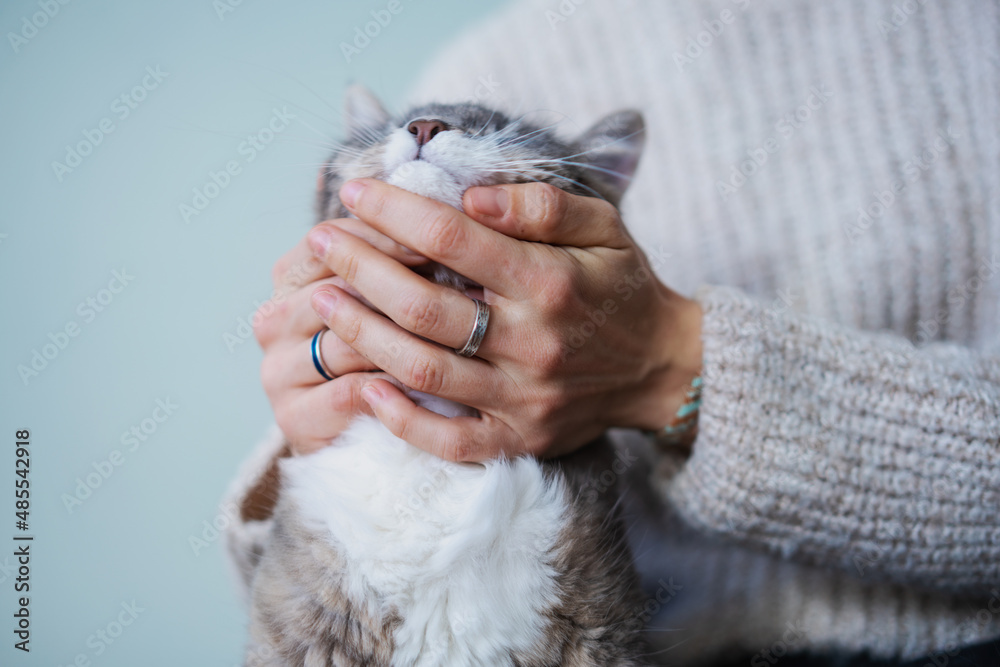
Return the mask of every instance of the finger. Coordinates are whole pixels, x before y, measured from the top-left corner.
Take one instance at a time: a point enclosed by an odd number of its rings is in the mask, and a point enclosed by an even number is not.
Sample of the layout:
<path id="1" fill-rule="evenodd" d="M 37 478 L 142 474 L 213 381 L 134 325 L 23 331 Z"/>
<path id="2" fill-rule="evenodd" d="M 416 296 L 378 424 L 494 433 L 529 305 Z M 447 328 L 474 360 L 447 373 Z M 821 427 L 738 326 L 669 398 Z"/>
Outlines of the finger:
<path id="1" fill-rule="evenodd" d="M 359 354 L 331 331 L 327 331 L 320 339 L 320 356 L 327 369 L 334 377 L 338 377 L 357 372 L 378 370 L 371 362 Z M 302 368 L 308 374 L 308 367 L 312 367 L 312 374 L 320 381 L 326 381 L 318 372 L 312 362 L 312 338 L 295 347 L 296 359 L 303 359 L 303 352 L 306 364 L 296 364 L 296 368 Z"/>
<path id="2" fill-rule="evenodd" d="M 512 434 L 507 426 L 487 415 L 480 417 L 458 417 L 448 418 L 417 405 L 395 386 L 385 380 L 371 379 L 361 393 L 362 398 L 368 403 L 377 418 L 396 436 L 417 447 L 446 460 L 464 462 L 478 462 L 498 457 L 502 453 L 515 450 L 511 445 Z"/>
<path id="3" fill-rule="evenodd" d="M 583 248 L 596 246 L 615 248 L 628 247 L 627 236 L 616 208 L 606 200 L 568 193 L 547 183 L 528 183 L 485 187 L 475 187 L 467 190 L 463 199 L 463 206 L 468 216 L 501 233 L 521 240 Z"/>
<path id="4" fill-rule="evenodd" d="M 303 454 L 317 450 L 331 443 L 332 439 L 344 431 L 355 417 L 362 414 L 373 414 L 369 405 L 361 397 L 360 392 L 373 377 L 370 373 L 352 373 L 296 393 L 288 400 L 275 407 L 275 418 L 279 427 L 295 445 L 296 453 Z"/>
<path id="5" fill-rule="evenodd" d="M 368 224 L 405 246 L 452 269 L 491 290 L 505 296 L 521 294 L 521 286 L 517 278 L 520 269 L 529 267 L 531 258 L 523 244 L 478 224 L 453 207 L 406 191 L 374 179 L 359 179 L 347 183 L 341 190 L 341 199 L 352 212 Z"/>
<path id="6" fill-rule="evenodd" d="M 273 324 L 262 327 L 272 334 L 278 331 L 295 335 L 311 336 L 324 326 L 309 304 L 313 290 L 319 284 L 333 284 L 362 299 L 361 295 L 341 277 L 334 275 L 329 266 L 315 255 L 315 234 L 311 231 L 300 243 L 276 263 L 273 271 L 276 287 L 274 296 L 259 309 L 255 319 L 270 318 L 277 313 L 281 315 L 274 320 L 282 320 L 279 325 Z M 320 233 L 328 227 L 338 228 L 375 243 L 378 248 L 409 266 L 425 264 L 428 260 L 409 251 L 359 220 L 351 219 L 324 221 L 312 229 L 320 228 Z"/>
<path id="7" fill-rule="evenodd" d="M 316 369 L 312 356 L 312 337 L 292 344 L 270 350 L 264 357 L 261 363 L 261 383 L 268 396 L 280 396 L 291 389 L 308 387 L 328 382 Z M 377 370 L 372 364 L 330 331 L 322 336 L 320 350 L 321 358 L 327 369 L 335 378 L 355 372 Z"/>
<path id="8" fill-rule="evenodd" d="M 324 244 L 328 249 L 324 259 L 334 272 L 345 280 L 376 308 L 406 330 L 454 349 L 464 346 L 475 321 L 477 308 L 473 300 L 451 288 L 436 284 L 420 276 L 356 237 L 334 228 L 327 228 L 323 233 L 327 234 Z M 481 347 L 483 358 L 488 358 L 489 345 L 484 338 Z"/>
<path id="9" fill-rule="evenodd" d="M 356 297 L 360 296 L 355 289 L 340 276 L 336 276 L 312 283 L 292 293 L 287 299 L 287 305 L 282 309 L 286 318 L 285 329 L 288 335 L 304 338 L 310 337 L 326 325 L 315 311 L 311 304 L 312 295 L 316 288 L 322 285 L 333 285 L 346 291 Z"/>
<path id="10" fill-rule="evenodd" d="M 272 269 L 272 281 L 277 291 L 288 292 L 331 275 L 329 268 L 316 257 L 308 235 L 301 240 L 288 252 L 276 261 Z M 427 259 L 406 248 L 359 220 L 348 218 L 326 221 L 319 225 L 334 225 L 366 240 L 372 245 L 406 265 L 414 266 L 426 263 Z"/>
<path id="11" fill-rule="evenodd" d="M 332 331 L 361 355 L 408 387 L 429 394 L 452 400 L 481 409 L 493 394 L 493 375 L 489 363 L 475 358 L 467 359 L 460 357 L 450 350 L 419 338 L 405 331 L 386 317 L 375 313 L 344 292 L 332 286 L 323 286 L 317 292 L 312 302 Z"/>
<path id="12" fill-rule="evenodd" d="M 307 284 L 331 275 L 329 268 L 323 263 L 317 259 L 308 243 L 307 238 L 303 238 L 288 252 L 276 261 L 272 269 L 272 280 L 276 292 L 287 293 L 299 288 Z"/>
<path id="13" fill-rule="evenodd" d="M 312 307 L 310 301 L 313 290 L 319 285 L 330 284 L 340 287 L 351 293 L 355 292 L 341 277 L 328 277 L 292 291 L 286 295 L 278 295 L 261 304 L 252 319 L 253 330 L 257 340 L 265 350 L 276 344 L 287 344 L 289 338 L 298 340 L 310 337 L 325 326 L 322 320 Z"/>
<path id="14" fill-rule="evenodd" d="M 373 228 L 361 220 L 349 218 L 344 218 L 320 223 L 317 227 L 324 225 L 331 225 L 350 233 L 359 238 L 378 250 L 406 266 L 417 266 L 429 263 L 428 259 L 409 249 Z M 313 242 L 312 247 L 315 254 L 317 247 Z"/>

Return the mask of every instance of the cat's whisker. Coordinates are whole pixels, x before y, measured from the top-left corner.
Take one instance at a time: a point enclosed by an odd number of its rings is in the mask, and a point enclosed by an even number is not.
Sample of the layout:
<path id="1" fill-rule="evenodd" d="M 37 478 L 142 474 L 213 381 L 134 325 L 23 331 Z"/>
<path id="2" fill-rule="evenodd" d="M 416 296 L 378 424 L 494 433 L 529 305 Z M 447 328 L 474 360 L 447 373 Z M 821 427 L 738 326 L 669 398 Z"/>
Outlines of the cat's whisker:
<path id="1" fill-rule="evenodd" d="M 620 142 L 623 142 L 641 134 L 646 130 L 640 129 L 633 132 L 614 139 L 600 145 L 572 155 L 565 156 L 563 159 L 569 159 L 587 154 L 592 152 L 604 150 L 609 146 L 612 146 Z"/>
<path id="2" fill-rule="evenodd" d="M 325 163 L 290 163 L 278 166 L 284 168 L 292 168 L 329 170 L 331 167 L 330 163 L 323 162 Z"/>
<path id="3" fill-rule="evenodd" d="M 597 166 L 592 164 L 569 161 L 563 158 L 553 158 L 549 159 L 543 158 L 528 158 L 517 162 L 525 162 L 539 166 L 547 164 L 558 164 L 578 167 L 584 169 L 589 169 L 598 171 L 624 179 L 630 179 L 629 175 Z"/>
<path id="4" fill-rule="evenodd" d="M 493 110 L 489 117 L 476 133 L 472 135 L 472 139 L 478 137 L 482 132 L 489 124 L 492 121 L 496 114 L 496 110 Z"/>
<path id="5" fill-rule="evenodd" d="M 690 638 L 681 641 L 671 646 L 657 651 L 649 652 L 642 654 L 644 658 L 645 657 L 655 656 L 672 651 L 679 647 L 688 641 L 690 641 Z M 670 629 L 666 629 L 663 631 L 667 631 Z"/>
<path id="6" fill-rule="evenodd" d="M 684 632 L 685 628 L 658 627 L 657 627 L 646 627 L 641 631 L 646 633 L 661 632 Z"/>
<path id="7" fill-rule="evenodd" d="M 355 148 L 350 146 L 337 146 L 333 148 L 338 158 L 348 157 L 359 158 L 365 157 L 366 153 L 364 150 Z"/>
<path id="8" fill-rule="evenodd" d="M 566 161 L 561 159 L 551 160 L 551 162 L 580 167 L 580 168 L 593 170 L 627 180 L 631 179 L 630 175 L 619 172 L 591 164 Z"/>
<path id="9" fill-rule="evenodd" d="M 504 148 L 513 147 L 517 147 L 528 143 L 531 138 L 538 134 L 545 133 L 558 125 L 558 123 L 554 123 L 547 126 L 539 128 L 531 132 L 515 137 L 509 142 L 500 144 Z"/>
<path id="10" fill-rule="evenodd" d="M 553 171 L 547 171 L 539 169 L 516 169 L 512 170 L 508 169 L 503 170 L 508 173 L 516 173 L 524 175 L 529 180 L 540 181 L 544 181 L 546 177 L 552 177 L 561 179 L 590 193 L 595 197 L 603 199 L 601 194 L 589 186 L 569 177 Z M 533 171 L 538 175 L 534 178 L 529 177 Z"/>
<path id="11" fill-rule="evenodd" d="M 525 119 L 525 114 L 519 117 L 508 121 L 507 125 L 488 137 L 489 141 L 496 143 L 499 147 L 503 147 L 508 136 L 518 131 Z M 514 142 L 525 135 L 518 135 L 510 139 Z"/>

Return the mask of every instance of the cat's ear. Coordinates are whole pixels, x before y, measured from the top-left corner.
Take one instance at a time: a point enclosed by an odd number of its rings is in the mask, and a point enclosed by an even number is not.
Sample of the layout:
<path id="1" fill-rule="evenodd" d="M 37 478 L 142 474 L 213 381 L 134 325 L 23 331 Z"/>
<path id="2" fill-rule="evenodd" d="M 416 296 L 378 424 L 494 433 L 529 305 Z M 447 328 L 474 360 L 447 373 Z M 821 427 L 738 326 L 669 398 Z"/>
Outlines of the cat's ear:
<path id="1" fill-rule="evenodd" d="M 381 128 L 389 122 L 390 116 L 381 103 L 373 93 L 361 84 L 351 84 L 347 89 L 345 96 L 345 119 L 348 133 L 353 137 L 359 137 L 364 136 L 367 130 Z"/>
<path id="2" fill-rule="evenodd" d="M 610 201 L 617 206 L 627 188 L 636 169 L 643 150 L 645 139 L 645 127 L 643 117 L 637 110 L 623 110 L 604 117 L 583 133 L 575 142 L 578 154 L 576 159 L 594 167 L 587 170 L 589 179 L 597 185 L 596 189 Z"/>

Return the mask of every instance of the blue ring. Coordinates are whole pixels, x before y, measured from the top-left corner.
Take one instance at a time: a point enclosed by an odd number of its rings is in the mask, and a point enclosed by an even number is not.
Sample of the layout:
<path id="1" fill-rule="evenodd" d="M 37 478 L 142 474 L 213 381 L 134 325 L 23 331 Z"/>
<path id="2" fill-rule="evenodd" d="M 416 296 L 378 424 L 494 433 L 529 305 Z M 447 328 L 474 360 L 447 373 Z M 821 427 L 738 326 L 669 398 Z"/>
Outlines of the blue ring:
<path id="1" fill-rule="evenodd" d="M 327 329 L 322 329 L 314 335 L 311 345 L 312 359 L 314 365 L 319 374 L 328 381 L 336 379 L 328 373 L 321 360 L 320 353 L 320 337 Z"/>

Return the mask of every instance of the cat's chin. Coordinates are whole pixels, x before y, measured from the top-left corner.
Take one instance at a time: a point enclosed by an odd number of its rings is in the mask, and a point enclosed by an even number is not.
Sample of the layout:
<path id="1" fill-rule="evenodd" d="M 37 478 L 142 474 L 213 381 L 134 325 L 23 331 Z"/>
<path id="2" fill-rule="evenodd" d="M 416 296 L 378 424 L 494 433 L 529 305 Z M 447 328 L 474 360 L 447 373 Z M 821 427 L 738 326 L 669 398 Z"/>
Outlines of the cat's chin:
<path id="1" fill-rule="evenodd" d="M 388 183 L 419 195 L 428 197 L 460 209 L 465 188 L 450 173 L 434 164 L 425 160 L 412 160 L 399 166 L 384 180 Z"/>

